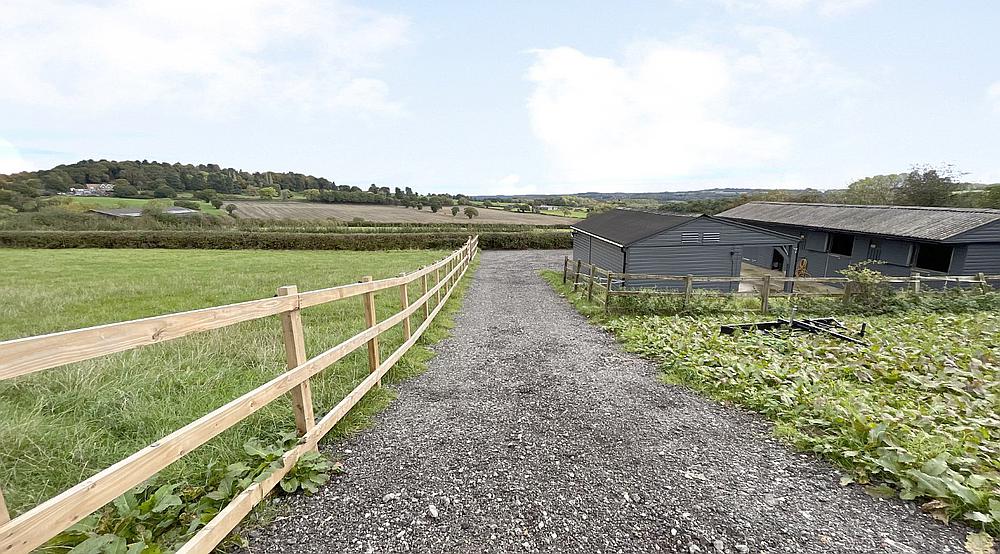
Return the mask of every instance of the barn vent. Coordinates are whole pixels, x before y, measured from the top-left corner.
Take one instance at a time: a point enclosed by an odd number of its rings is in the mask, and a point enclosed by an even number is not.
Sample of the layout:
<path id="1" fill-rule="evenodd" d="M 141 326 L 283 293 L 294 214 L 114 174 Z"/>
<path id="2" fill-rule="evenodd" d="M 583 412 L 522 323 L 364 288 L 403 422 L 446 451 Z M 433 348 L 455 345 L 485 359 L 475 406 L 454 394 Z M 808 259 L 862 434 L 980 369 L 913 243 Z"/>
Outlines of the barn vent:
<path id="1" fill-rule="evenodd" d="M 681 239 L 682 244 L 685 243 L 692 243 L 696 244 L 701 242 L 701 237 L 699 233 L 695 232 L 682 232 Z"/>
<path id="2" fill-rule="evenodd" d="M 720 242 L 720 233 L 705 233 L 703 236 L 703 242 L 707 243 L 714 242 Z"/>

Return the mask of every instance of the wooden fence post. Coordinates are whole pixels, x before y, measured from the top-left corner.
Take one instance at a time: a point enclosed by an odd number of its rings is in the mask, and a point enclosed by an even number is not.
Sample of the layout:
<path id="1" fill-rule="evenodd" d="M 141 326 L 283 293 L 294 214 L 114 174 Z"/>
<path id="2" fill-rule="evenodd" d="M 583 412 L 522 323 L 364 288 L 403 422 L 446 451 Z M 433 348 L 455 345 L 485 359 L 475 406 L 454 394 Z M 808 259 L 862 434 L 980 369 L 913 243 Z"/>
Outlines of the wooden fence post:
<path id="1" fill-rule="evenodd" d="M 921 274 L 918 272 L 914 272 L 912 276 L 912 292 L 917 293 L 921 293 Z"/>
<path id="2" fill-rule="evenodd" d="M 569 262 L 570 260 L 569 256 L 564 256 L 564 263 L 562 283 L 565 285 L 567 282 L 569 266 Z"/>
<path id="3" fill-rule="evenodd" d="M 408 288 L 409 283 L 403 283 L 400 287 L 400 295 L 401 309 L 405 310 L 409 307 Z M 409 340 L 411 336 L 411 323 L 410 316 L 408 316 L 403 319 L 403 326 L 402 324 L 404 340 Z"/>
<path id="4" fill-rule="evenodd" d="M 685 284 L 684 297 L 683 306 L 687 307 L 691 299 L 693 291 L 693 275 L 691 274 L 686 275 L 684 280 Z"/>
<path id="5" fill-rule="evenodd" d="M 582 260 L 576 260 L 576 266 L 574 280 L 573 292 L 577 291 L 579 283 L 580 272 Z"/>
<path id="6" fill-rule="evenodd" d="M 425 273 L 422 277 L 422 296 L 426 295 L 428 288 L 428 274 Z M 424 301 L 423 306 L 423 311 L 425 320 L 429 318 L 429 304 L 430 300 L 429 298 Z"/>
<path id="7" fill-rule="evenodd" d="M 295 308 L 281 314 L 283 337 L 287 369 L 292 369 L 304 363 L 307 359 L 304 340 L 304 335 L 300 310 L 296 304 Z M 303 435 L 315 425 L 315 419 L 311 391 L 310 380 L 307 379 L 290 391 L 298 435 Z M 288 296 L 298 294 L 297 285 L 279 287 L 277 291 L 278 296 Z"/>
<path id="8" fill-rule="evenodd" d="M 588 293 L 588 302 L 592 302 L 593 298 L 593 293 L 595 273 L 595 266 L 591 264 L 589 276 Z"/>
<path id="9" fill-rule="evenodd" d="M 770 275 L 764 275 L 762 279 L 761 302 L 761 314 L 767 314 L 769 310 L 770 282 Z"/>
<path id="10" fill-rule="evenodd" d="M 376 325 L 377 321 L 375 306 L 374 292 L 365 292 L 362 297 L 365 313 L 365 319 L 367 327 L 370 328 Z M 370 373 L 375 371 L 380 364 L 379 341 L 377 335 L 367 342 L 369 369 Z M 362 278 L 362 282 L 372 282 L 372 276 L 366 276 Z M 379 378 L 377 386 L 381 386 L 381 381 Z"/>
<path id="11" fill-rule="evenodd" d="M 605 314 L 609 313 L 610 307 L 610 303 L 612 296 L 612 289 L 613 273 L 609 271 L 607 275 L 607 280 L 605 296 Z"/>
<path id="12" fill-rule="evenodd" d="M 982 294 L 986 294 L 988 292 L 989 286 L 984 272 L 980 272 L 977 274 L 978 282 L 979 280 L 980 291 Z"/>
<path id="13" fill-rule="evenodd" d="M 10 521 L 10 517 L 9 512 L 6 505 L 2 489 L 0 489 L 0 527 L 9 521 Z"/>

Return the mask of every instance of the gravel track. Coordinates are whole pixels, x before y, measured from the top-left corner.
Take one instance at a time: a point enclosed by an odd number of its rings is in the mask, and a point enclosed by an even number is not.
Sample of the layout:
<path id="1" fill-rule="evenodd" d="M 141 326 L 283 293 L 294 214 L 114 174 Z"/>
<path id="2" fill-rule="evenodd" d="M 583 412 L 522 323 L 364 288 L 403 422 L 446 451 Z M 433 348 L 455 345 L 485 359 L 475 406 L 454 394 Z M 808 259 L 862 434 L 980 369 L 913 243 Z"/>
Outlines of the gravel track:
<path id="1" fill-rule="evenodd" d="M 812 456 L 796 453 L 774 440 L 769 424 L 750 412 L 712 402 L 692 391 L 660 382 L 653 364 L 623 352 L 609 335 L 587 322 L 537 276 L 537 268 L 559 266 L 563 251 L 486 251 L 470 288 L 452 336 L 438 344 L 427 373 L 400 385 L 399 396 L 370 429 L 349 440 L 323 447 L 347 467 L 317 495 L 277 499 L 286 509 L 270 526 L 250 532 L 249 552 L 658 552 L 877 552 L 882 553 L 963 552 L 964 528 L 942 525 L 905 502 L 872 498 L 856 486 L 841 487 L 837 470 Z"/>

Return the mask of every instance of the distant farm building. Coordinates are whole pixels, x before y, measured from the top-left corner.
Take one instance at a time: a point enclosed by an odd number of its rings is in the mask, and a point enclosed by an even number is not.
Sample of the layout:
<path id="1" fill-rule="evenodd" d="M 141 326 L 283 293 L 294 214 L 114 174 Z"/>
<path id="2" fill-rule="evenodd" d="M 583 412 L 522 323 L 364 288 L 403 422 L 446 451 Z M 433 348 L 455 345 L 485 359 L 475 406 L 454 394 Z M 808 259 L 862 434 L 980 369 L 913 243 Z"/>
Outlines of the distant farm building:
<path id="1" fill-rule="evenodd" d="M 91 209 L 90 211 L 104 216 L 125 218 L 134 217 L 139 217 L 143 215 L 143 209 L 139 207 L 135 208 L 105 208 Z M 201 213 L 197 210 L 175 206 L 165 208 L 161 210 L 162 213 L 170 215 L 185 216 Z"/>
<path id="2" fill-rule="evenodd" d="M 76 196 L 108 196 L 112 194 L 114 189 L 114 185 L 109 183 L 97 183 L 95 184 L 87 184 L 79 187 L 69 188 L 69 194 Z"/>
<path id="3" fill-rule="evenodd" d="M 573 237 L 574 257 L 612 272 L 639 274 L 717 276 L 740 276 L 744 248 L 762 248 L 784 252 L 786 259 L 791 260 L 797 237 L 745 224 L 705 215 L 691 216 L 619 209 L 592 216 L 571 226 Z M 624 283 L 626 287 L 658 287 L 662 281 L 633 281 Z M 727 290 L 736 289 L 736 283 L 702 283 L 700 287 Z M 789 263 L 781 268 L 790 273 L 793 266 Z"/>
<path id="4" fill-rule="evenodd" d="M 879 261 L 871 267 L 891 276 L 908 276 L 916 272 L 931 274 L 972 275 L 981 272 L 992 274 L 1000 273 L 1000 210 L 901 206 L 871 206 L 774 202 L 751 202 L 718 214 L 730 221 L 762 227 L 798 237 L 795 265 L 799 273 L 819 277 L 837 277 L 848 265 L 865 260 Z M 747 262 L 758 266 L 773 267 L 781 255 L 774 247 L 761 246 L 744 249 L 743 256 Z"/>

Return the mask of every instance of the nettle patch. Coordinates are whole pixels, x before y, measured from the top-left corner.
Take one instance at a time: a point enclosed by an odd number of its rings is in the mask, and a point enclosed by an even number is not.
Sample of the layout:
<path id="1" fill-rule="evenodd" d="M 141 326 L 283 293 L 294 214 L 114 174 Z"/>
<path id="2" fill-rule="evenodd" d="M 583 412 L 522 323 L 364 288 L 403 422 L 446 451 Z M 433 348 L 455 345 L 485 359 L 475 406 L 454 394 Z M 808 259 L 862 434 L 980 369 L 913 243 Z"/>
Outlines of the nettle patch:
<path id="1" fill-rule="evenodd" d="M 68 552 L 72 554 L 159 554 L 174 551 L 214 517 L 237 495 L 253 483 L 264 480 L 282 466 L 281 455 L 296 445 L 299 440 L 295 433 L 285 433 L 277 443 L 263 444 L 255 439 L 244 444 L 247 460 L 222 467 L 210 463 L 200 483 L 171 483 L 158 486 L 151 481 L 135 488 L 52 539 L 42 548 L 42 552 Z M 340 464 L 331 462 L 318 452 L 310 452 L 301 456 L 295 466 L 280 482 L 281 489 L 289 494 L 303 489 L 308 495 L 317 492 L 319 487 L 328 481 L 330 473 L 343 471 Z"/>
<path id="2" fill-rule="evenodd" d="M 842 482 L 862 484 L 873 495 L 892 495 L 920 501 L 923 509 L 942 521 L 957 520 L 994 535 L 1000 532 L 1000 317 L 995 313 L 941 314 L 913 313 L 868 318 L 870 346 L 861 346 L 817 336 L 751 333 L 721 336 L 718 327 L 732 318 L 622 317 L 605 323 L 630 350 L 660 361 L 666 379 L 757 410 L 775 421 L 777 432 L 797 446 L 823 455 L 849 471 Z M 993 542 L 987 534 L 970 535 L 971 546 Z"/>

